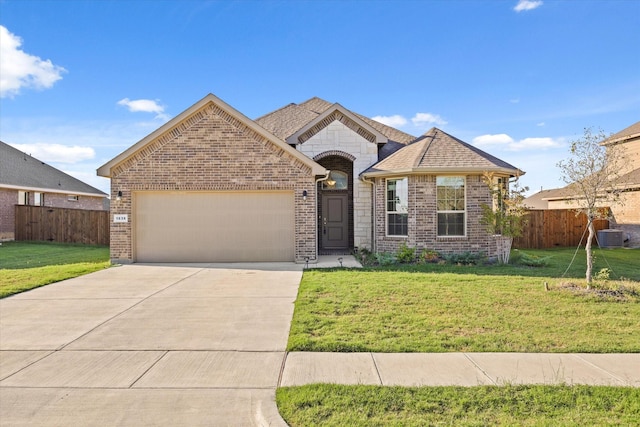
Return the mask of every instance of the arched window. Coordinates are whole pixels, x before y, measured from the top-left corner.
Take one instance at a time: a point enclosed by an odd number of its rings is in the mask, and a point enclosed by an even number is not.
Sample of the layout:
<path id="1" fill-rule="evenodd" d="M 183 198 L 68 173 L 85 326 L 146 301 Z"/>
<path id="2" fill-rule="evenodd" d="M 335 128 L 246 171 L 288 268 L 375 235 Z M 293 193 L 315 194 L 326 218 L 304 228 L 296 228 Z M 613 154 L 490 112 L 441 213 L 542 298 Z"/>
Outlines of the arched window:
<path id="1" fill-rule="evenodd" d="M 322 181 L 322 190 L 344 190 L 348 189 L 348 174 L 340 171 L 334 171 L 332 170 L 327 180 Z"/>

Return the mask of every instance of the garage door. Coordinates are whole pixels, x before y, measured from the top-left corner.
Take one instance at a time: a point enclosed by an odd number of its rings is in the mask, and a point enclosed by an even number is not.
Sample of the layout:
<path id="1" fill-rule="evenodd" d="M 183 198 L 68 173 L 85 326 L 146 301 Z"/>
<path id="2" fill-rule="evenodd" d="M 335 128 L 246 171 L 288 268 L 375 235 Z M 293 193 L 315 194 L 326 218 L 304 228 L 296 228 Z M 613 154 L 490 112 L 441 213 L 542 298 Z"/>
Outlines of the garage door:
<path id="1" fill-rule="evenodd" d="M 294 260 L 294 201 L 293 192 L 141 192 L 135 193 L 135 256 L 137 262 L 265 262 Z"/>

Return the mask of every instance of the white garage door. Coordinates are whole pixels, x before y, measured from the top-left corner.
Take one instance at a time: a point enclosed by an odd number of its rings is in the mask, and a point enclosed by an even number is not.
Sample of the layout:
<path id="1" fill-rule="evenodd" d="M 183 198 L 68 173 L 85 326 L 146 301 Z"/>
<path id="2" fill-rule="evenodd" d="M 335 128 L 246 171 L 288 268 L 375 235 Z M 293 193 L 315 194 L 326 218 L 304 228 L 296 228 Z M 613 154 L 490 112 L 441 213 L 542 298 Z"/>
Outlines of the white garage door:
<path id="1" fill-rule="evenodd" d="M 293 192 L 139 192 L 135 193 L 135 256 L 137 262 L 265 262 L 294 260 L 294 201 Z"/>

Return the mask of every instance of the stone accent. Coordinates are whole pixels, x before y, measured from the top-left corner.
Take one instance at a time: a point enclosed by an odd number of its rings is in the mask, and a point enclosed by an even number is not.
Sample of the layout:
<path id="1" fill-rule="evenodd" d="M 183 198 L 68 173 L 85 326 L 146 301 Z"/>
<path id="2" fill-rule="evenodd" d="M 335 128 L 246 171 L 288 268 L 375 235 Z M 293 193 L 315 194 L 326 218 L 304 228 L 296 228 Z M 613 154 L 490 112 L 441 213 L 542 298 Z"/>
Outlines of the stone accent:
<path id="1" fill-rule="evenodd" d="M 395 252 L 403 243 L 420 251 L 424 249 L 437 251 L 443 254 L 456 253 L 468 251 L 485 254 L 490 257 L 496 257 L 496 240 L 486 232 L 484 226 L 479 222 L 482 215 L 481 204 L 491 204 L 491 196 L 489 190 L 482 180 L 480 175 L 466 175 L 466 236 L 456 237 L 437 237 L 436 180 L 436 175 L 408 175 L 409 191 L 408 236 L 404 237 L 388 237 L 386 231 L 386 211 L 385 207 L 386 195 L 386 181 L 383 177 L 375 179 L 375 251 L 380 252 Z"/>
<path id="2" fill-rule="evenodd" d="M 308 191 L 308 200 L 316 200 L 315 180 L 309 167 L 287 152 L 211 103 L 205 106 L 154 140 L 112 169 L 111 189 L 113 214 L 129 214 L 129 223 L 111 223 L 111 257 L 114 262 L 131 262 L 135 260 L 133 233 L 134 208 L 135 193 L 143 191 L 191 191 L 294 190 L 295 200 L 295 260 L 302 263 L 307 256 L 311 261 L 316 259 L 316 234 L 315 205 L 302 200 L 302 190 Z M 121 201 L 115 200 L 118 191 L 122 191 Z"/>
<path id="3" fill-rule="evenodd" d="M 375 143 L 376 139 L 376 135 L 364 128 L 347 116 L 341 112 L 336 110 L 298 137 L 298 142 L 303 143 L 312 138 L 317 134 L 322 131 L 335 122 L 341 123 L 342 125 L 369 142 Z"/>
<path id="4" fill-rule="evenodd" d="M 365 170 L 378 161 L 378 149 L 377 144 L 368 140 L 340 121 L 334 119 L 305 142 L 296 147 L 299 151 L 311 158 L 321 158 L 335 153 L 340 151 L 353 157 L 353 178 L 351 183 L 353 190 L 353 246 L 361 248 L 372 248 L 372 194 L 371 185 L 358 180 L 358 174 Z"/>

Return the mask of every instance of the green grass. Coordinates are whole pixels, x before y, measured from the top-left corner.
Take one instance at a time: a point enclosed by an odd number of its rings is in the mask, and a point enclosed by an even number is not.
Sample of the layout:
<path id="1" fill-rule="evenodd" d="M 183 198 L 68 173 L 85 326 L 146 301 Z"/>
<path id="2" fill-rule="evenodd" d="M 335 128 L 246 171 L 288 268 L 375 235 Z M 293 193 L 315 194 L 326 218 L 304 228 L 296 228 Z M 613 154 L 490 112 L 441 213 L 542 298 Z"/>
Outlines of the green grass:
<path id="1" fill-rule="evenodd" d="M 5 242 L 0 247 L 0 298 L 59 281 L 93 272 L 109 267 L 109 247 L 39 242 Z"/>
<path id="2" fill-rule="evenodd" d="M 276 392 L 276 399 L 280 413 L 290 426 L 419 426 L 430 425 L 481 426 L 492 425 L 547 426 L 637 425 L 640 416 L 640 388 L 592 386 L 531 386 L 427 387 L 413 388 L 370 386 L 353 386 L 317 384 L 308 386 L 279 388 Z"/>
<path id="3" fill-rule="evenodd" d="M 565 279 L 558 279 L 567 266 L 573 254 L 570 250 L 549 251 L 526 251 L 539 256 L 551 256 L 548 267 L 491 266 L 471 267 L 430 265 L 356 270 L 308 270 L 304 274 L 296 303 L 288 345 L 288 351 L 389 352 L 593 352 L 597 353 L 640 352 L 640 283 L 634 281 L 620 282 L 632 292 L 586 293 L 562 288 L 566 282 L 581 284 L 576 278 L 581 270 L 573 268 Z M 620 250 L 605 253 L 613 272 L 638 280 L 638 250 Z M 618 282 L 595 285 L 616 289 Z M 544 282 L 549 284 L 550 291 L 545 291 Z"/>

